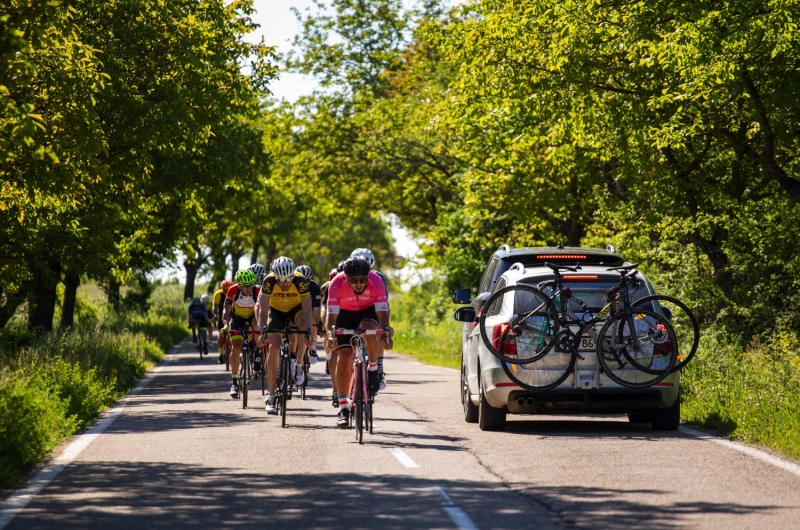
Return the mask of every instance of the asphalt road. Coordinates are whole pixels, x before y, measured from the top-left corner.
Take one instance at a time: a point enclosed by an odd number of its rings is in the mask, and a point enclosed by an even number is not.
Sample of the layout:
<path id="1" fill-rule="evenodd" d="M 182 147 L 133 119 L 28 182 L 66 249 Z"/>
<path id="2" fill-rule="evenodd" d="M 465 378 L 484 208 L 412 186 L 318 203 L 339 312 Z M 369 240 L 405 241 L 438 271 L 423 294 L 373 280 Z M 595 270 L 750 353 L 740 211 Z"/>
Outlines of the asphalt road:
<path id="1" fill-rule="evenodd" d="M 404 356 L 390 355 L 385 362 L 389 385 L 376 402 L 376 432 L 359 447 L 352 432 L 337 428 L 323 361 L 313 366 L 308 399 L 290 401 L 287 428 L 281 429 L 279 417 L 265 414 L 259 391 L 250 394 L 253 408 L 245 410 L 227 395 L 230 379 L 213 355 L 202 363 L 188 342 L 170 356 L 172 360 L 136 395 L 108 428 L 90 444 L 12 520 L 8 528 L 308 528 L 716 528 L 800 528 L 800 477 L 735 450 L 681 433 L 657 433 L 619 417 L 511 417 L 506 432 L 486 433 L 462 420 L 457 371 L 424 365 Z"/>

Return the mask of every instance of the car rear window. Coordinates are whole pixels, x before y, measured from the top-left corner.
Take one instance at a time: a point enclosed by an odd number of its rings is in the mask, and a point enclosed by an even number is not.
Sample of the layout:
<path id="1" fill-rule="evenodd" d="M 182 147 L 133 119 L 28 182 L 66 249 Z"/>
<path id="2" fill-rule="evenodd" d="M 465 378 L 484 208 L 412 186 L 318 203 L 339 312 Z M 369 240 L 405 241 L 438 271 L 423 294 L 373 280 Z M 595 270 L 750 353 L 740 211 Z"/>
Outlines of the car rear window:
<path id="1" fill-rule="evenodd" d="M 615 281 L 600 281 L 587 283 L 571 282 L 566 284 L 571 290 L 574 298 L 581 300 L 589 309 L 593 313 L 598 311 L 606 305 L 606 294 L 608 290 L 619 283 Z M 631 301 L 633 301 L 649 294 L 643 282 L 640 282 L 639 287 L 630 289 Z M 570 301 L 570 310 L 576 313 L 580 313 L 582 309 L 578 302 Z M 520 283 L 536 287 L 540 280 L 526 280 Z M 555 291 L 549 287 L 544 289 L 545 295 L 552 296 Z"/>

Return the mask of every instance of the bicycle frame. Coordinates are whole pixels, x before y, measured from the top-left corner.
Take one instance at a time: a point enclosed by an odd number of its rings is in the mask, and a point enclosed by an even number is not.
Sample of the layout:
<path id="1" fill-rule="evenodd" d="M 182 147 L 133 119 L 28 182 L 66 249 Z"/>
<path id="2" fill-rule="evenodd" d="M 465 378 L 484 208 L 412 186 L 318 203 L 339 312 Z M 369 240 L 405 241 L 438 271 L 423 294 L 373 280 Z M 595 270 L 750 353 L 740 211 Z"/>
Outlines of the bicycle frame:
<path id="1" fill-rule="evenodd" d="M 359 329 L 354 330 L 336 328 L 335 335 L 351 335 L 350 343 L 354 351 L 354 368 L 348 396 L 355 406 L 355 414 L 356 438 L 359 444 L 363 443 L 364 420 L 371 435 L 373 431 L 373 416 L 374 396 L 369 394 L 367 386 L 368 376 L 367 372 L 368 358 L 364 335 L 384 335 L 386 330 L 378 329 L 369 330 Z M 354 416 L 351 415 L 351 422 Z"/>

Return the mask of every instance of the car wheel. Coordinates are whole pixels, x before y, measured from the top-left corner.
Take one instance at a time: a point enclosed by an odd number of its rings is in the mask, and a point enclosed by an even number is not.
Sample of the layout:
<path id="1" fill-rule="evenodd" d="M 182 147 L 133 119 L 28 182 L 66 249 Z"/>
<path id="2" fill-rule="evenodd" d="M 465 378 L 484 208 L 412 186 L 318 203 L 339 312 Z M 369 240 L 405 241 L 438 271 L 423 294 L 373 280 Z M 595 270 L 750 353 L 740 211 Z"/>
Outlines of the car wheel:
<path id="1" fill-rule="evenodd" d="M 628 413 L 628 418 L 630 422 L 635 424 L 650 423 L 652 420 L 652 416 L 650 413 L 642 412 L 638 412 L 634 413 Z"/>
<path id="2" fill-rule="evenodd" d="M 478 407 L 472 403 L 467 381 L 466 370 L 464 365 L 462 362 L 461 377 L 461 398 L 463 406 L 464 418 L 467 423 L 478 423 L 479 415 Z"/>
<path id="3" fill-rule="evenodd" d="M 667 408 L 653 410 L 651 418 L 651 425 L 653 430 L 662 431 L 673 431 L 678 429 L 680 425 L 680 397 L 678 397 L 673 405 Z"/>
<path id="4" fill-rule="evenodd" d="M 478 420 L 479 426 L 482 431 L 499 431 L 505 429 L 507 414 L 506 409 L 493 407 L 486 401 L 479 369 L 478 374 L 480 400 L 478 408 Z"/>

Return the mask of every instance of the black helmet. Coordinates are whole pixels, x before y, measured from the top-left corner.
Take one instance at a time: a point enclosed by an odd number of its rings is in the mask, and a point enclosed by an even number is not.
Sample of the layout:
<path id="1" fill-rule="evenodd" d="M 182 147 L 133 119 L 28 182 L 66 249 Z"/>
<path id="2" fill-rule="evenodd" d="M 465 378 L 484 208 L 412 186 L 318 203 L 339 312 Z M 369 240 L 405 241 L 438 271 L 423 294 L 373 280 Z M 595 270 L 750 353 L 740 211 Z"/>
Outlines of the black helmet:
<path id="1" fill-rule="evenodd" d="M 347 276 L 367 276 L 371 268 L 368 261 L 364 258 L 360 256 L 357 256 L 347 259 L 344 265 L 344 271 Z"/>
<path id="2" fill-rule="evenodd" d="M 347 260 L 343 260 L 341 261 L 340 261 L 337 267 L 338 272 L 343 272 L 346 261 Z"/>

